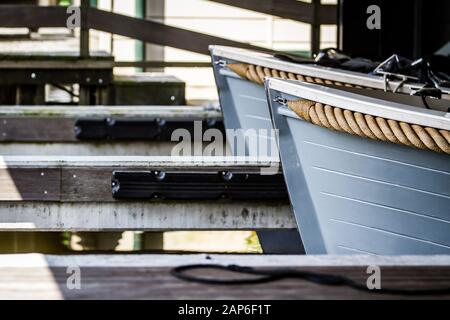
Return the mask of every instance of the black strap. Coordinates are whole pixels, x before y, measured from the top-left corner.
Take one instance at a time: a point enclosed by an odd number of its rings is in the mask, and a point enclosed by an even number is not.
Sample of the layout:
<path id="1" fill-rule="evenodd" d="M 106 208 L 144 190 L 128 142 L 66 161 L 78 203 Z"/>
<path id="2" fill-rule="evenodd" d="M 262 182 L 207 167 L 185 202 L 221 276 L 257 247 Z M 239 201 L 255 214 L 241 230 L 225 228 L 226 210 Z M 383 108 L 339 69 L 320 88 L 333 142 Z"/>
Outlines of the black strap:
<path id="1" fill-rule="evenodd" d="M 440 89 L 432 87 L 426 86 L 422 88 L 414 93 L 415 96 L 420 96 L 424 105 L 427 109 L 431 109 L 427 102 L 426 97 L 432 97 L 437 99 L 441 99 L 442 95 L 442 91 Z"/>
<path id="2" fill-rule="evenodd" d="M 450 294 L 450 288 L 428 289 L 398 289 L 392 288 L 370 289 L 365 285 L 363 285 L 345 276 L 289 269 L 280 269 L 264 270 L 234 265 L 227 266 L 214 264 L 196 264 L 192 265 L 180 266 L 171 270 L 171 274 L 178 279 L 191 282 L 214 285 L 248 285 L 266 283 L 286 279 L 300 279 L 321 285 L 336 286 L 344 286 L 352 288 L 359 291 L 381 294 L 404 295 L 412 296 L 435 295 L 446 295 Z M 254 276 L 246 278 L 233 278 L 223 279 L 199 276 L 187 273 L 194 270 L 201 270 L 203 269 L 210 269 Z"/>

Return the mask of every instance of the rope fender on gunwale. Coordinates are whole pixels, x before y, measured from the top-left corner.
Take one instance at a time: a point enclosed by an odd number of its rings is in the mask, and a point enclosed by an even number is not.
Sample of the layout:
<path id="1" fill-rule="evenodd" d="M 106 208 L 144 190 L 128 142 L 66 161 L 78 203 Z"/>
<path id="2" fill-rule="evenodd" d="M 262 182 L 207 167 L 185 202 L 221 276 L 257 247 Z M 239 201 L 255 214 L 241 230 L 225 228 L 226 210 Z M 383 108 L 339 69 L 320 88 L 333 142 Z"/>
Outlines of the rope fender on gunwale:
<path id="1" fill-rule="evenodd" d="M 373 90 L 373 88 L 358 86 L 360 85 L 354 85 L 347 83 L 343 83 L 326 79 L 301 75 L 269 68 L 265 67 L 242 63 L 234 63 L 230 64 L 226 64 L 228 68 L 243 78 L 255 83 L 262 85 L 264 84 L 264 77 L 274 77 L 283 79 L 294 80 L 298 80 L 304 82 L 314 83 L 319 84 L 326 84 L 340 86 L 359 88 L 365 88 L 363 89 Z"/>
<path id="2" fill-rule="evenodd" d="M 389 142 L 425 150 L 429 150 L 440 153 L 450 154 L 450 131 L 401 122 L 343 109 L 306 100 L 300 100 L 296 101 L 289 101 L 288 106 L 299 116 L 303 119 L 311 123 L 333 130 L 347 133 L 374 140 Z M 243 78 L 263 86 L 265 77 L 275 77 L 285 79 L 297 80 L 305 82 L 321 84 L 329 84 L 339 86 L 361 88 L 373 90 L 373 88 L 365 87 L 318 78 L 306 76 L 255 65 L 242 63 L 227 64 L 228 68 Z"/>
<path id="3" fill-rule="evenodd" d="M 365 114 L 335 107 L 303 99 L 286 102 L 288 107 L 304 120 L 319 126 L 333 130 L 350 134 L 369 139 L 394 143 L 425 150 L 429 150 L 440 153 L 450 154 L 450 131 L 417 125 Z"/>

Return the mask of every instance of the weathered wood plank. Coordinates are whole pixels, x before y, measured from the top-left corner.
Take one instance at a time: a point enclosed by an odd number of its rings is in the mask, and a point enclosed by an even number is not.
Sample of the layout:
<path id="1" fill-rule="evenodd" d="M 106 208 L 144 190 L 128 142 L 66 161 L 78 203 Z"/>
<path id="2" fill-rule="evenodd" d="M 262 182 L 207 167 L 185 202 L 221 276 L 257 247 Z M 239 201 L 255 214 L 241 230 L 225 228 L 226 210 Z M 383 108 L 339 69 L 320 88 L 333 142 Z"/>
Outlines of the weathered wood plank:
<path id="1" fill-rule="evenodd" d="M 117 120 L 147 120 L 162 119 L 167 120 L 198 121 L 209 120 L 220 121 L 222 117 L 219 109 L 215 108 L 198 106 L 141 106 L 137 108 L 134 106 L 98 106 L 92 107 L 82 106 L 78 107 L 74 106 L 37 106 L 33 107 L 19 106 L 2 106 L 0 109 L 0 141 L 9 142 L 71 142 L 80 141 L 76 138 L 75 127 L 77 120 L 88 119 L 98 119 L 103 120 L 109 118 Z"/>
<path id="2" fill-rule="evenodd" d="M 111 183 L 112 173 L 117 170 L 126 171 L 141 171 L 162 170 L 198 172 L 217 172 L 224 171 L 258 173 L 264 165 L 257 162 L 252 164 L 243 162 L 237 163 L 231 158 L 223 158 L 224 161 L 219 161 L 214 157 L 209 158 L 209 161 L 185 161 L 186 158 L 178 162 L 169 157 L 2 157 L 3 161 L 0 166 L 2 181 L 0 188 L 0 201 L 30 200 L 76 202 L 113 202 Z"/>
<path id="3" fill-rule="evenodd" d="M 26 118 L 22 117 L 18 118 L 8 118 L 0 117 L 0 141 L 37 141 L 35 142 L 44 141 L 52 141 L 56 142 L 61 141 L 75 141 L 75 119 L 61 118 Z"/>
<path id="4" fill-rule="evenodd" d="M 0 69 L 12 69 L 21 70 L 26 69 L 37 70 L 35 69 L 44 70 L 53 70 L 58 69 L 62 70 L 67 69 L 73 70 L 85 69 L 83 70 L 112 69 L 114 66 L 114 62 L 112 57 L 104 57 L 100 59 L 98 57 L 91 59 L 83 59 L 72 56 L 54 56 L 50 55 L 44 56 L 34 56 L 30 55 L 14 56 L 9 57 L 3 55 L 0 60 Z"/>
<path id="5" fill-rule="evenodd" d="M 111 141 L 92 141 L 86 142 L 82 141 L 50 143 L 49 142 L 6 142 L 0 143 L 0 154 L 11 156 L 33 156 L 37 155 L 58 156 L 62 155 L 69 156 L 115 156 L 119 155 L 136 156 L 152 156 L 156 155 L 165 156 L 169 156 L 177 143 L 164 141 L 131 142 Z"/>
<path id="6" fill-rule="evenodd" d="M 357 291 L 346 287 L 332 286 L 323 286 L 300 280 L 290 279 L 257 285 L 221 286 L 190 283 L 179 280 L 170 275 L 171 267 L 189 264 L 235 264 L 260 268 L 287 267 L 299 270 L 331 274 L 345 275 L 362 284 L 367 281 L 367 266 L 375 265 L 380 267 L 382 288 L 422 289 L 450 287 L 450 265 L 448 256 L 375 257 L 369 256 L 305 256 L 221 255 L 130 255 L 74 256 L 8 255 L 0 258 L 0 299 L 19 299 L 184 299 L 229 299 L 234 300 L 257 299 L 407 299 L 412 297 L 401 295 L 383 295 Z M 81 275 L 81 290 L 69 290 L 66 285 L 68 277 L 67 267 L 79 267 Z M 202 276 L 222 277 L 231 275 L 213 270 L 202 270 Z M 448 296 L 424 296 L 421 298 L 448 299 Z"/>
<path id="7" fill-rule="evenodd" d="M 23 169 L 13 168 L 10 169 L 0 168 L 0 201 L 32 201 L 36 200 L 47 201 L 60 201 L 61 176 L 60 169 L 52 168 L 27 168 Z"/>
<path id="8" fill-rule="evenodd" d="M 0 116 L 5 118 L 9 117 L 14 118 L 37 118 L 41 117 L 50 118 L 69 118 L 73 119 L 84 118 L 97 118 L 101 119 L 106 117 L 131 118 L 152 118 L 175 119 L 215 119 L 220 120 L 222 117 L 220 108 L 208 106 L 192 106 L 188 105 L 178 106 L 138 106 L 140 107 L 123 105 L 119 106 L 0 106 Z"/>
<path id="9" fill-rule="evenodd" d="M 112 69 L 80 69 L 75 72 L 68 72 L 64 69 L 34 69 L 34 71 L 26 69 L 2 69 L 2 76 L 0 79 L 0 84 L 7 85 L 15 85 L 19 84 L 24 85 L 42 85 L 51 83 L 60 84 L 80 84 L 81 86 L 85 86 L 101 88 L 105 88 L 112 80 Z M 44 101 L 39 101 L 35 104 L 42 104 Z M 84 103 L 81 100 L 80 103 Z"/>
<path id="10" fill-rule="evenodd" d="M 162 170 L 198 172 L 224 171 L 257 173 L 265 166 L 274 165 L 279 170 L 277 161 L 240 160 L 226 157 L 195 158 L 151 157 L 0 157 L 0 231 L 24 231 L 28 230 L 41 231 L 90 231 L 141 230 L 145 231 L 160 230 L 171 230 L 238 229 L 242 230 L 267 229 L 295 229 L 296 225 L 288 203 L 248 203 L 240 201 L 194 202 L 190 201 L 142 202 L 115 201 L 112 196 L 111 177 L 114 170 L 138 171 L 147 170 Z M 13 201 L 29 200 L 23 203 Z"/>
<path id="11" fill-rule="evenodd" d="M 110 168 L 121 169 L 125 168 L 144 169 L 154 168 L 178 170 L 181 171 L 189 169 L 203 171 L 228 169 L 241 171 L 260 172 L 261 168 L 273 166 L 279 167 L 279 159 L 274 157 L 236 157 L 204 156 L 182 157 L 160 156 L 147 157 L 133 156 L 116 156 L 112 157 L 108 156 L 6 156 L 0 156 L 0 168 L 11 168 L 16 167 L 23 168 L 27 167 L 36 168 L 48 167 L 63 168 Z"/>
<path id="12" fill-rule="evenodd" d="M 211 157 L 193 161 L 189 158 L 181 158 L 177 161 L 172 157 L 104 157 L 1 157 L 0 170 L 1 183 L 0 188 L 0 201 L 31 200 L 73 202 L 111 202 L 115 201 L 112 196 L 111 181 L 112 173 L 117 170 L 124 171 L 142 171 L 161 170 L 165 171 L 214 172 L 227 171 L 253 173 L 259 173 L 267 164 L 256 162 L 252 163 L 238 162 L 233 158 L 221 158 Z M 274 162 L 276 168 L 278 173 L 278 162 Z"/>
<path id="13" fill-rule="evenodd" d="M 357 299 L 407 299 L 412 297 L 393 295 L 381 295 L 365 292 L 361 292 L 345 287 L 323 286 L 304 281 L 288 279 L 266 284 L 239 286 L 224 286 L 189 283 L 173 278 L 170 274 L 170 268 L 154 269 L 150 268 L 136 269 L 119 269 L 91 268 L 83 269 L 87 280 L 84 291 L 78 292 L 70 291 L 64 288 L 67 277 L 66 269 L 53 269 L 52 273 L 59 283 L 62 296 L 67 299 L 75 299 L 88 296 L 106 298 L 104 297 L 155 299 L 174 299 L 178 300 L 199 299 L 219 299 L 244 300 L 249 298 L 256 299 Z M 444 288 L 450 285 L 450 267 L 432 268 L 423 267 L 403 268 L 387 268 L 381 268 L 383 285 L 395 288 Z M 367 280 L 367 268 L 304 268 L 295 270 L 308 271 L 329 274 L 329 273 L 347 276 L 360 283 L 364 284 Z M 202 276 L 219 277 L 224 275 L 216 271 L 202 272 Z M 427 298 L 448 299 L 450 295 L 444 296 L 431 296 Z M 120 284 L 126 284 L 127 288 L 122 288 Z M 131 271 L 135 273 L 130 277 Z M 120 287 L 121 290 L 113 290 Z"/>
<path id="14" fill-rule="evenodd" d="M 61 184 L 61 200 L 68 202 L 85 202 L 89 201 L 108 202 L 114 201 L 111 189 L 111 178 L 114 168 L 100 169 L 102 170 L 94 169 L 63 169 L 61 176 L 62 183 Z M 126 171 L 131 171 L 134 169 L 131 168 Z"/>
<path id="15" fill-rule="evenodd" d="M 61 6 L 43 7 L 24 5 L 4 5 L 0 11 L 0 16 L 1 26 L 14 28 L 19 27 L 39 28 L 48 27 L 65 27 L 67 22 L 67 14 L 66 12 L 67 8 Z"/>
<path id="16" fill-rule="evenodd" d="M 173 201 L 171 202 L 83 202 L 71 203 L 49 202 L 0 202 L 0 231 L 76 231 L 80 232 L 133 230 L 140 231 L 185 230 L 257 230 L 280 229 L 295 229 L 297 226 L 289 204 L 274 203 L 218 202 L 211 202 Z"/>
<path id="17" fill-rule="evenodd" d="M 443 267 L 450 266 L 450 255 L 400 256 L 356 255 L 266 255 L 254 254 L 243 255 L 221 254 L 186 254 L 182 255 L 168 254 L 91 254 L 53 255 L 31 254 L 13 254 L 9 255 L 0 255 L 0 268 L 31 267 L 63 267 L 76 265 L 82 267 L 118 267 L 143 268 L 175 267 L 184 264 L 204 264 L 243 265 L 253 267 L 360 267 L 372 265 L 383 267 L 424 267 L 439 266 Z"/>
<path id="18" fill-rule="evenodd" d="M 0 269 L 0 299 L 88 299 L 142 299 L 195 300 L 199 299 L 212 300 L 245 300 L 250 297 L 255 300 L 286 299 L 394 299 L 407 299 L 412 297 L 393 295 L 382 295 L 357 291 L 344 287 L 338 287 L 322 286 L 303 281 L 284 280 L 268 284 L 232 286 L 205 285 L 183 282 L 170 275 L 170 268 L 81 268 L 81 290 L 69 290 L 66 285 L 68 277 L 67 268 L 16 268 L 14 269 Z M 385 268 L 381 270 L 386 277 L 385 286 L 400 288 L 410 287 L 419 288 L 442 288 L 450 285 L 450 268 L 411 268 L 405 269 Z M 301 270 L 325 273 L 331 273 L 348 276 L 357 281 L 364 283 L 367 279 L 366 268 L 305 268 Z M 448 296 L 416 296 L 412 298 L 448 299 Z M 224 276 L 216 272 L 205 272 L 204 276 Z"/>

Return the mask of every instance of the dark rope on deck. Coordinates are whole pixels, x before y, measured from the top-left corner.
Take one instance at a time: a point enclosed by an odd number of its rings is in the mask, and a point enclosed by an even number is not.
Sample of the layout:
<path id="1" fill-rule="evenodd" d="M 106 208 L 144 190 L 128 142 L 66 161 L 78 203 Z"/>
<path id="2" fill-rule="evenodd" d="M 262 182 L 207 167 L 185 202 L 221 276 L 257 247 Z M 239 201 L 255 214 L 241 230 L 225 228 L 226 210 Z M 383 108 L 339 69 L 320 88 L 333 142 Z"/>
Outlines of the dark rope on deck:
<path id="1" fill-rule="evenodd" d="M 351 288 L 355 290 L 378 294 L 404 295 L 411 296 L 438 295 L 446 295 L 450 294 L 450 287 L 440 288 L 418 289 L 409 288 L 407 289 L 391 288 L 369 289 L 367 286 L 357 282 L 345 276 L 290 269 L 277 269 L 265 270 L 233 265 L 228 266 L 213 264 L 194 264 L 192 265 L 180 266 L 171 270 L 171 275 L 183 281 L 213 285 L 251 285 L 267 283 L 281 280 L 292 279 L 303 280 L 320 285 L 346 287 Z M 188 271 L 199 270 L 205 270 L 208 269 L 253 276 L 246 278 L 230 278 L 224 279 L 200 276 L 189 274 Z"/>

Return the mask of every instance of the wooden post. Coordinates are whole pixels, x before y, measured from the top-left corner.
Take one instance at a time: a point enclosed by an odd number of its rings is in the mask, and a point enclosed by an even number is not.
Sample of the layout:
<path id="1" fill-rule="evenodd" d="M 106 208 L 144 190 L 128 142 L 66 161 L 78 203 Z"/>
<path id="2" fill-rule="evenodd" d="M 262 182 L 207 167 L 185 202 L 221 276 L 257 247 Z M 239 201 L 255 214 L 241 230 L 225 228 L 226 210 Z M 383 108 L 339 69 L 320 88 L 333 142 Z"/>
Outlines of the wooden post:
<path id="1" fill-rule="evenodd" d="M 90 56 L 89 51 L 90 51 L 89 46 L 89 29 L 85 26 L 87 26 L 87 10 L 86 10 L 89 6 L 90 5 L 89 0 L 81 0 L 81 18 L 80 39 L 80 56 L 85 58 Z"/>
<path id="2" fill-rule="evenodd" d="M 0 104 L 3 105 L 15 105 L 16 103 L 16 90 L 17 92 L 16 86 L 12 85 L 0 85 Z"/>
<path id="3" fill-rule="evenodd" d="M 81 17 L 80 40 L 80 44 L 79 49 L 81 58 L 89 58 L 90 54 L 90 45 L 89 40 L 90 42 L 89 30 L 87 27 L 87 9 L 89 8 L 90 4 L 89 0 L 81 0 Z M 79 104 L 84 105 L 91 105 L 91 94 L 89 86 L 80 85 L 79 98 Z"/>
<path id="4" fill-rule="evenodd" d="M 45 85 L 33 85 L 27 84 L 29 85 L 23 84 L 25 85 L 16 85 L 16 105 L 41 105 L 45 104 Z"/>
<path id="5" fill-rule="evenodd" d="M 145 232 L 142 234 L 141 241 L 141 249 L 144 250 L 152 250 L 163 251 L 164 249 L 164 233 L 162 232 Z"/>
<path id="6" fill-rule="evenodd" d="M 135 60 L 138 61 L 144 61 L 146 53 L 145 54 L 146 49 L 145 45 L 146 44 L 141 41 L 137 40 L 135 42 Z M 146 13 L 146 4 L 144 0 L 135 0 L 135 16 L 136 18 L 145 19 Z M 145 71 L 141 68 L 135 68 L 136 72 L 140 72 Z"/>
<path id="7" fill-rule="evenodd" d="M 164 23 L 165 1 L 163 0 L 146 0 L 145 10 L 146 10 L 145 14 L 145 18 L 160 23 Z M 165 51 L 163 46 L 146 43 L 145 48 L 145 60 L 150 61 L 165 61 Z M 144 71 L 159 72 L 164 72 L 164 68 L 150 68 L 152 69 L 145 68 Z"/>

